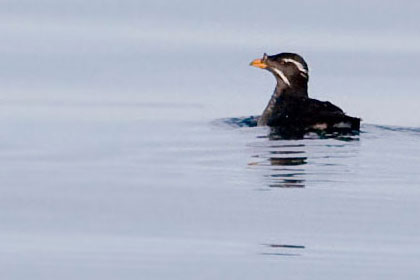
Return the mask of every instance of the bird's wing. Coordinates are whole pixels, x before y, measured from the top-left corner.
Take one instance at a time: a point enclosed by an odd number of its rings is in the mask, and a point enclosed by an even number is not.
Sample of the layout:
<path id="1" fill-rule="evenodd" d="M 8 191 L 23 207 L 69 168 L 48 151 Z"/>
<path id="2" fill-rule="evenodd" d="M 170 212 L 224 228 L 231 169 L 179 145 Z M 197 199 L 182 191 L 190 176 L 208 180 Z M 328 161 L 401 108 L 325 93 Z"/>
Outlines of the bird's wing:
<path id="1" fill-rule="evenodd" d="M 299 107 L 300 107 L 295 116 L 296 121 L 304 125 L 309 125 L 319 123 L 327 123 L 339 121 L 345 116 L 343 110 L 329 102 L 320 101 L 318 100 L 308 98 L 300 102 Z"/>
<path id="2" fill-rule="evenodd" d="M 326 101 L 321 101 L 314 99 L 309 98 L 301 105 L 304 105 L 306 109 L 304 110 L 309 114 L 314 115 L 318 114 L 325 115 L 340 115 L 344 114 L 343 110 L 330 102 Z"/>

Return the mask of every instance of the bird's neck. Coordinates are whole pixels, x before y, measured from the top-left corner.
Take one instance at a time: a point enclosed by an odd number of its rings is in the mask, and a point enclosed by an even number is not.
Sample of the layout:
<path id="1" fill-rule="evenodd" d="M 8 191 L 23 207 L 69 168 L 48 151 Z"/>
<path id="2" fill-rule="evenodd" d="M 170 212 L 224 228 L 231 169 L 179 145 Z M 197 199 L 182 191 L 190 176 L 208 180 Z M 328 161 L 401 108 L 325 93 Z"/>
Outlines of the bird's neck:
<path id="1" fill-rule="evenodd" d="M 286 97 L 308 98 L 307 83 L 303 84 L 299 86 L 292 87 L 287 85 L 280 81 L 278 81 L 276 87 L 272 96 L 270 100 L 258 121 L 258 125 L 261 126 L 267 125 L 267 123 L 272 116 L 281 98 Z"/>
<path id="2" fill-rule="evenodd" d="M 277 83 L 273 96 L 274 98 L 274 96 L 281 97 L 279 96 L 288 97 L 308 97 L 308 88 L 307 83 L 305 80 L 304 82 L 300 81 L 293 81 L 290 86 L 286 85 L 283 81 L 279 81 L 278 79 Z"/>

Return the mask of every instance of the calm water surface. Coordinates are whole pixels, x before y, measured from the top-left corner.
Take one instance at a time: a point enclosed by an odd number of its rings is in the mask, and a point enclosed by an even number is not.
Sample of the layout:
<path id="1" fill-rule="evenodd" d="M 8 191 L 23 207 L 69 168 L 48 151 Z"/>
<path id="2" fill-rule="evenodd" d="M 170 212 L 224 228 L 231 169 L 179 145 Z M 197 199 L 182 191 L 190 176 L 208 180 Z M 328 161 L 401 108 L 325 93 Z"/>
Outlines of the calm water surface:
<path id="1" fill-rule="evenodd" d="M 2 273 L 18 278 L 44 279 L 52 275 L 62 279 L 87 278 L 113 279 L 118 278 L 167 279 L 175 274 L 178 279 L 276 279 L 312 279 L 314 274 L 321 278 L 358 279 L 393 279 L 397 278 L 415 279 L 420 276 L 417 268 L 420 255 L 420 223 L 418 219 L 420 200 L 419 148 L 420 130 L 364 124 L 362 133 L 349 139 L 319 139 L 313 135 L 301 140 L 272 140 L 266 128 L 234 127 L 222 120 L 210 121 L 186 121 L 178 120 L 156 121 L 63 121 L 27 120 L 23 122 L 2 123 L 0 156 L 3 163 L 1 171 L 1 261 Z"/>

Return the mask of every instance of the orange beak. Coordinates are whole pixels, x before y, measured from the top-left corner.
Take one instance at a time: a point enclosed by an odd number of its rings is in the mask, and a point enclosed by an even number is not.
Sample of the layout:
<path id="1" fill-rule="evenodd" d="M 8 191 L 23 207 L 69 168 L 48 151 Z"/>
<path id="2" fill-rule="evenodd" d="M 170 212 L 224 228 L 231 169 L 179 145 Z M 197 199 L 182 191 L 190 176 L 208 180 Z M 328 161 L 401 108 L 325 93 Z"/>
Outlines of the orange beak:
<path id="1" fill-rule="evenodd" d="M 254 60 L 249 64 L 252 66 L 257 67 L 263 69 L 267 68 L 268 67 L 267 64 L 266 64 L 260 59 L 256 59 Z"/>

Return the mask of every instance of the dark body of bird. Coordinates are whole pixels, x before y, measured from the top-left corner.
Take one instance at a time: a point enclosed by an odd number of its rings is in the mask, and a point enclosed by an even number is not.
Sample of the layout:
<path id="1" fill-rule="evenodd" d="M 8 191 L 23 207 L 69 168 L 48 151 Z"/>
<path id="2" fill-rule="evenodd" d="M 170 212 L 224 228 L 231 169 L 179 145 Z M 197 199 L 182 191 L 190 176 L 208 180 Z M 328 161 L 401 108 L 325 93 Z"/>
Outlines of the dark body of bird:
<path id="1" fill-rule="evenodd" d="M 360 130 L 360 119 L 348 116 L 338 107 L 329 102 L 323 102 L 315 99 L 303 97 L 282 96 L 276 99 L 275 104 L 272 109 L 272 113 L 266 118 L 266 125 L 271 126 L 293 127 L 297 129 L 339 130 L 342 129 Z"/>
<path id="2" fill-rule="evenodd" d="M 293 53 L 282 53 L 272 56 L 264 55 L 262 59 L 255 59 L 250 65 L 270 71 L 276 78 L 277 84 L 274 92 L 269 102 L 262 115 L 258 118 L 257 122 L 259 126 L 263 126 L 278 127 L 283 129 L 290 129 L 296 131 L 358 131 L 360 128 L 360 118 L 351 117 L 347 115 L 338 107 L 329 102 L 320 101 L 308 97 L 308 88 L 309 70 L 307 64 L 301 56 Z"/>

